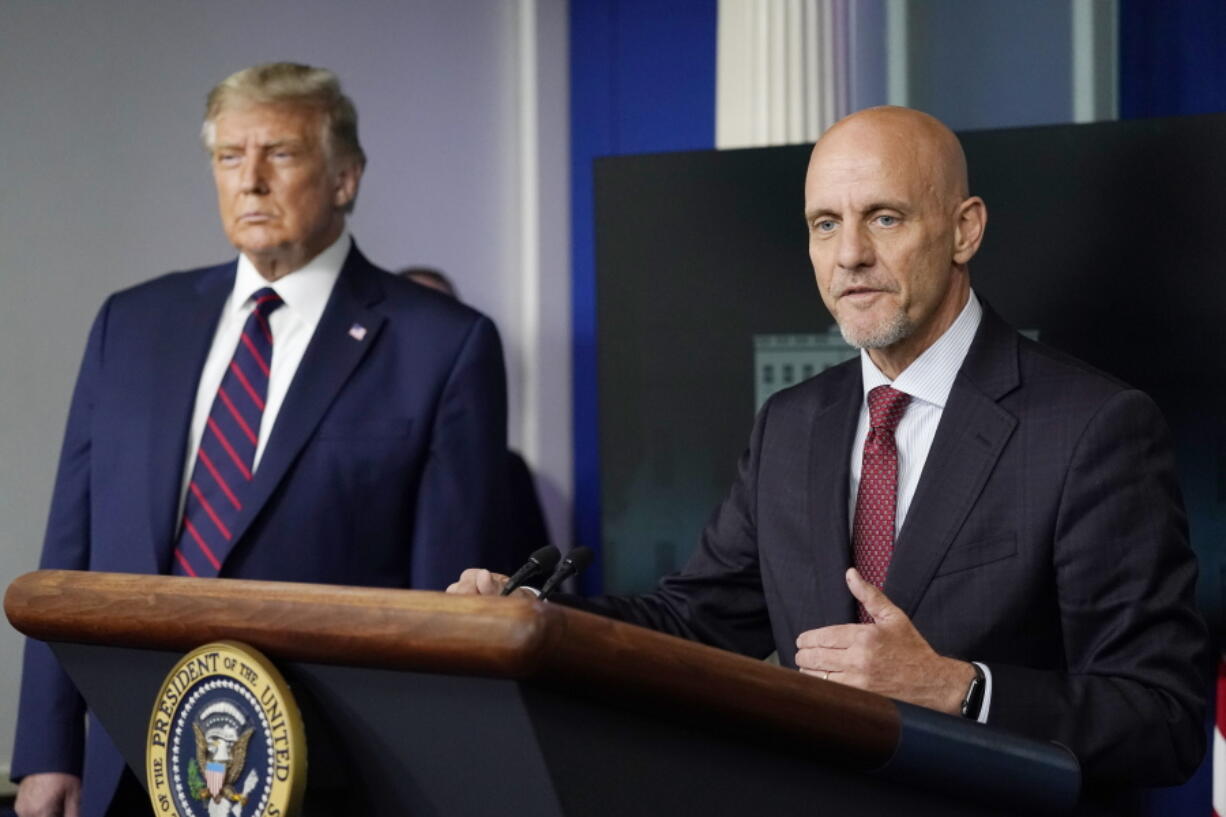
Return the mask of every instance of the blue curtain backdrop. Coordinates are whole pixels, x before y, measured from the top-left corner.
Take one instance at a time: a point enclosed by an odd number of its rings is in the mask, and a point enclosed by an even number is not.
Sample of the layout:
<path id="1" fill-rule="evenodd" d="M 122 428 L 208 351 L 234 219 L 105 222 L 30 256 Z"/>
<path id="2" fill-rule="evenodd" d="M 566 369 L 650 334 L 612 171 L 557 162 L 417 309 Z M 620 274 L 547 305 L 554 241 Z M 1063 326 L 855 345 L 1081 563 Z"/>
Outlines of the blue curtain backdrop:
<path id="1" fill-rule="evenodd" d="M 1120 116 L 1125 119 L 1205 113 L 1226 111 L 1226 3 L 1221 0 L 1178 0 L 1174 2 L 1155 2 L 1151 0 L 1123 0 L 1120 5 L 1119 46 L 1119 102 Z"/>
<path id="2" fill-rule="evenodd" d="M 600 495 L 597 426 L 595 247 L 592 161 L 602 156 L 714 148 L 717 0 L 572 0 L 570 7 L 573 391 L 575 478 L 575 527 L 577 543 L 600 550 Z M 603 586 L 599 555 L 582 579 L 584 593 L 600 592 Z"/>

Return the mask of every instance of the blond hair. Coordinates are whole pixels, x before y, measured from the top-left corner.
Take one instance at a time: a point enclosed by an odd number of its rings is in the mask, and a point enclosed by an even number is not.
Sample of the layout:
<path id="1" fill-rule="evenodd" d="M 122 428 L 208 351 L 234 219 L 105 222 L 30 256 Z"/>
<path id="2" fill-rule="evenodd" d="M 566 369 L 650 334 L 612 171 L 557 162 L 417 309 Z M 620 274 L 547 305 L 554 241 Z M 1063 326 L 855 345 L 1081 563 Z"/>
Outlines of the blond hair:
<path id="1" fill-rule="evenodd" d="M 330 70 L 295 63 L 279 62 L 253 66 L 234 73 L 213 88 L 207 96 L 205 117 L 200 136 L 207 150 L 213 150 L 216 119 L 226 107 L 237 102 L 264 104 L 286 104 L 319 109 L 324 121 L 324 144 L 330 156 L 354 162 L 360 167 L 365 167 L 366 157 L 358 139 L 356 108 L 351 99 L 342 92 L 338 77 Z"/>

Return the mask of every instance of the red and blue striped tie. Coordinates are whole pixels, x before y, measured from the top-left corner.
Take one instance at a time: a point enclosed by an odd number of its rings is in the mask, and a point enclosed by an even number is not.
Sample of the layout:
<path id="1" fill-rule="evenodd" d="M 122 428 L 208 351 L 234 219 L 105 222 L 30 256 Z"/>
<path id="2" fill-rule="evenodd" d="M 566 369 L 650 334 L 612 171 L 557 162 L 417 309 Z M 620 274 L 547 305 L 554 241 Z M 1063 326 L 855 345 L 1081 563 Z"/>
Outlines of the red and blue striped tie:
<path id="1" fill-rule="evenodd" d="M 268 316 L 284 303 L 274 290 L 266 287 L 253 294 L 254 309 L 245 324 L 234 355 L 223 377 L 206 423 L 186 496 L 181 530 L 174 552 L 173 572 L 177 575 L 216 577 L 233 544 L 234 524 L 242 510 L 248 484 L 251 480 L 268 385 L 273 339 Z"/>

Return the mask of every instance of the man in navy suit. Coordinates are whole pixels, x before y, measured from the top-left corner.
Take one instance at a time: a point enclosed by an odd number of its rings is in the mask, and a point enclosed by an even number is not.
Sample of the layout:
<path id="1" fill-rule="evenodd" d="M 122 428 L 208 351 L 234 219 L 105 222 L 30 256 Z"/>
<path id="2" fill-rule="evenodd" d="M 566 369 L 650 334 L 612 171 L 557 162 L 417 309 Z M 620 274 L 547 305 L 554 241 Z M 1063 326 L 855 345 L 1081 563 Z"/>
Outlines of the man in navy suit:
<path id="1" fill-rule="evenodd" d="M 1067 746 L 1077 753 L 1089 784 L 1114 788 L 1176 784 L 1192 773 L 1204 753 L 1206 631 L 1193 603 L 1196 569 L 1176 480 L 1170 436 L 1152 400 L 1098 371 L 1018 335 L 974 294 L 968 268 L 986 230 L 986 204 L 968 193 L 965 158 L 955 136 L 932 117 L 905 108 L 877 108 L 854 115 L 833 126 L 814 147 L 804 190 L 810 255 L 821 297 L 860 357 L 777 394 L 761 409 L 731 492 L 717 510 L 686 567 L 646 596 L 567 601 L 614 617 L 757 657 L 777 650 L 782 666 Z M 506 577 L 471 568 L 450 591 L 496 593 Z M 890 401 L 878 415 L 875 393 Z"/>
<path id="2" fill-rule="evenodd" d="M 499 338 L 490 320 L 452 299 L 377 269 L 357 250 L 345 227 L 365 165 L 352 104 L 331 72 L 301 65 L 275 64 L 245 69 L 222 82 L 209 96 L 203 137 L 211 157 L 223 228 L 241 256 L 220 266 L 170 274 L 109 297 L 90 334 L 69 417 L 41 565 L 50 568 L 195 575 L 439 589 L 466 564 L 503 558 L 495 547 L 505 451 L 505 378 Z M 84 705 L 44 644 L 28 642 L 12 776 L 21 780 L 16 809 L 22 817 L 80 812 L 91 817 L 149 807 L 109 738 Z"/>

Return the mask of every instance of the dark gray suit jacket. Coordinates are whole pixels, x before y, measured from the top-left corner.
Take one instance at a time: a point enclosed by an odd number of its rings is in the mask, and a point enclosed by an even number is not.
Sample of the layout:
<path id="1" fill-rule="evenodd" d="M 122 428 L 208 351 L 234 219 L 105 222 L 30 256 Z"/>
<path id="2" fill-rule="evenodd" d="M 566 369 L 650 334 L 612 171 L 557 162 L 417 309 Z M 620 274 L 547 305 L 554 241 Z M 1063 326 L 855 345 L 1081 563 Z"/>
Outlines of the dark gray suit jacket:
<path id="1" fill-rule="evenodd" d="M 989 723 L 1022 734 L 1063 743 L 1076 751 L 1091 782 L 1137 786 L 1171 784 L 1190 776 L 1203 755 L 1205 627 L 1194 607 L 1195 559 L 1189 547 L 1168 429 L 1150 398 L 1071 358 L 1023 338 L 986 307 L 982 323 L 956 380 L 895 550 L 884 590 L 940 654 L 987 663 L 995 680 Z M 850 563 L 848 462 L 862 400 L 861 364 L 855 359 L 772 397 L 760 413 L 731 491 L 712 518 L 687 566 L 646 597 L 590 599 L 582 605 L 619 618 L 757 657 L 777 649 L 783 666 L 795 666 L 795 637 L 804 630 L 855 621 L 854 602 L 842 578 Z"/>

